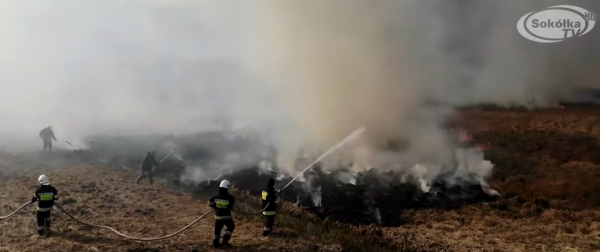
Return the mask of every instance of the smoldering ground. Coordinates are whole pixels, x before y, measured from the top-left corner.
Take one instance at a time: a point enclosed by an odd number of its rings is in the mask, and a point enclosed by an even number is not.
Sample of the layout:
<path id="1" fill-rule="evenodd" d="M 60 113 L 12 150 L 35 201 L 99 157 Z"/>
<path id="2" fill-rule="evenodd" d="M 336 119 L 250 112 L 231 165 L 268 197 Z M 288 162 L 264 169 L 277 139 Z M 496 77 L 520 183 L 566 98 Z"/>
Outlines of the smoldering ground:
<path id="1" fill-rule="evenodd" d="M 316 215 L 323 218 L 328 217 L 348 223 L 377 223 L 383 225 L 397 225 L 403 222 L 399 210 L 419 208 L 452 208 L 467 204 L 496 199 L 495 195 L 491 195 L 481 186 L 475 173 L 464 170 L 469 167 L 469 160 L 464 160 L 457 154 L 459 170 L 451 170 L 427 183 L 427 189 L 422 188 L 423 177 L 415 176 L 411 170 L 405 172 L 381 169 L 376 167 L 363 172 L 352 171 L 351 163 L 338 163 L 335 171 L 325 171 L 321 163 L 303 175 L 302 179 L 293 183 L 279 196 L 287 201 L 293 202 L 313 210 Z M 137 171 L 142 151 L 151 148 L 158 150 L 158 159 L 162 158 L 172 147 L 177 147 L 177 151 L 156 169 L 155 174 L 159 179 L 176 187 L 193 192 L 201 197 L 205 197 L 215 192 L 221 179 L 228 179 L 237 187 L 259 196 L 269 178 L 278 177 L 276 186 L 280 188 L 290 182 L 292 177 L 281 174 L 277 166 L 276 149 L 266 143 L 257 135 L 234 132 L 213 131 L 183 136 L 94 136 L 87 141 L 90 149 L 77 151 L 65 155 L 86 162 L 99 162 Z M 312 162 L 313 157 L 307 156 L 296 161 L 299 166 L 305 166 L 307 162 Z M 460 149 L 465 152 L 481 153 L 476 149 Z M 459 176 L 454 174 L 464 172 Z M 474 155 L 478 160 L 483 159 Z"/>
<path id="2" fill-rule="evenodd" d="M 454 174 L 454 181 L 466 180 L 457 161 L 457 147 L 443 127 L 454 105 L 489 103 L 507 105 L 550 106 L 579 87 L 596 86 L 598 61 L 598 32 L 553 45 L 543 45 L 525 40 L 516 32 L 515 23 L 523 14 L 555 4 L 573 4 L 592 10 L 599 7 L 595 1 L 532 2 L 512 1 L 378 1 L 294 1 L 290 2 L 180 1 L 75 2 L 66 1 L 1 3 L 0 28 L 2 32 L 0 111 L 3 145 L 10 149 L 32 149 L 38 145 L 37 132 L 49 124 L 53 125 L 60 140 L 83 139 L 90 135 L 144 136 L 155 134 L 182 136 L 220 128 L 236 132 L 242 129 L 255 132 L 276 151 L 275 173 L 289 175 L 303 168 L 294 162 L 306 152 L 320 153 L 359 126 L 367 126 L 368 132 L 357 146 L 322 164 L 323 171 L 334 172 L 340 170 L 339 159 L 352 164 L 348 169 L 353 176 L 372 168 L 412 175 L 424 191 L 444 174 Z M 220 162 L 194 170 L 195 162 L 187 163 L 188 179 L 198 182 L 209 179 L 225 170 L 238 170 L 225 163 L 245 163 L 246 158 L 218 152 Z M 474 181 L 484 181 L 491 171 L 485 160 L 476 154 L 478 169 L 463 169 L 477 175 Z M 123 153 L 136 151 L 136 157 L 159 143 L 137 143 L 145 148 L 113 147 Z M 254 153 L 254 144 L 234 146 L 243 153 Z M 201 160 L 202 154 L 198 153 L 185 160 Z M 249 158 L 255 166 L 259 159 Z"/>

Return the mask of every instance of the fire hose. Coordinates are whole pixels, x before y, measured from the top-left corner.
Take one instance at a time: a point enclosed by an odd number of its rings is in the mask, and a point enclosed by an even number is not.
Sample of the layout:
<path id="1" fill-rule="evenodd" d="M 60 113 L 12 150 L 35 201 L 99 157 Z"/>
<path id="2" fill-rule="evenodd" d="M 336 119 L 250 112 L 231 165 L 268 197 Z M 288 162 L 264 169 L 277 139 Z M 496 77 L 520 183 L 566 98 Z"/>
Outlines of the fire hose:
<path id="1" fill-rule="evenodd" d="M 118 235 L 127 239 L 141 241 L 152 241 L 166 239 L 174 236 L 179 234 L 188 229 L 214 211 L 214 209 L 202 215 L 198 218 L 183 228 L 171 234 L 159 237 L 145 238 L 135 237 L 124 234 L 120 232 L 109 226 L 100 225 L 96 225 L 84 222 L 76 218 L 63 209 L 60 205 L 56 204 L 56 207 L 64 213 L 70 218 L 74 221 L 82 225 L 105 229 L 107 229 Z M 356 137 L 360 135 L 366 130 L 363 126 L 355 131 L 350 135 L 334 146 L 328 150 L 320 156 L 282 188 L 278 192 L 282 191 L 290 185 L 294 181 L 299 178 L 302 174 L 311 168 L 325 157 L 344 145 L 349 141 Z M 4 219 L 10 217 L 31 203 L 30 201 L 19 208 L 9 215 L 0 217 L 0 219 Z M 247 212 L 238 210 L 234 210 L 234 211 L 245 214 L 258 214 L 266 210 L 270 203 L 269 202 L 261 211 L 255 212 Z M 175 149 L 173 149 L 161 162 L 165 160 Z"/>
<path id="2" fill-rule="evenodd" d="M 76 218 L 70 214 L 64 209 L 60 205 L 56 204 L 55 206 L 65 214 L 71 219 L 76 222 L 83 225 L 88 226 L 105 229 L 107 229 L 120 236 L 130 240 L 145 241 L 153 241 L 165 239 L 175 236 L 179 234 L 188 229 L 214 211 L 214 209 L 202 215 L 198 218 L 183 228 L 171 234 L 159 237 L 154 237 L 146 238 L 136 237 L 130 236 L 118 231 L 115 229 L 109 226 L 91 224 L 80 220 Z M 9 215 L 0 217 L 0 219 L 4 219 L 10 217 L 31 203 L 30 201 L 19 208 Z M 238 210 L 234 210 L 234 211 L 245 214 L 257 214 L 262 212 L 268 207 L 270 203 L 269 202 L 262 210 L 258 212 L 247 212 Z"/>
<path id="3" fill-rule="evenodd" d="M 97 225 L 92 224 L 81 221 L 76 218 L 70 214 L 59 205 L 57 203 L 56 207 L 58 208 L 70 218 L 76 222 L 84 225 L 98 228 L 102 228 L 107 229 L 118 235 L 127 239 L 141 241 L 153 241 L 165 239 L 175 236 L 179 234 L 188 229 L 214 211 L 214 209 L 202 215 L 198 218 L 183 228 L 171 234 L 159 237 L 145 238 L 137 237 L 133 237 L 122 233 L 109 226 Z M 236 210 L 234 211 L 246 214 L 257 214 L 262 212 L 268 207 L 270 203 L 265 206 L 265 208 L 258 212 L 247 212 Z"/>
<path id="4" fill-rule="evenodd" d="M 270 204 L 271 203 L 267 203 L 267 205 L 261 210 L 257 212 L 247 212 L 239 210 L 233 209 L 233 211 L 238 212 L 243 214 L 247 214 L 251 215 L 255 214 L 259 214 L 266 210 Z"/>
<path id="5" fill-rule="evenodd" d="M 18 212 L 26 206 L 30 204 L 31 204 L 31 202 L 27 202 L 29 203 L 26 203 L 10 214 L 5 216 L 0 216 L 0 219 L 5 219 L 10 217 Z"/>
<path id="6" fill-rule="evenodd" d="M 96 225 L 88 223 L 81 221 L 74 217 L 65 210 L 59 205 L 55 205 L 70 218 L 76 222 L 83 225 L 88 226 L 99 228 L 107 229 L 113 232 L 118 235 L 127 239 L 141 241 L 153 241 L 165 239 L 175 236 L 186 230 L 214 211 L 214 209 L 202 215 L 198 218 L 183 228 L 176 232 L 171 234 L 159 237 L 147 238 L 133 237 L 122 233 L 109 226 L 100 225 Z"/>

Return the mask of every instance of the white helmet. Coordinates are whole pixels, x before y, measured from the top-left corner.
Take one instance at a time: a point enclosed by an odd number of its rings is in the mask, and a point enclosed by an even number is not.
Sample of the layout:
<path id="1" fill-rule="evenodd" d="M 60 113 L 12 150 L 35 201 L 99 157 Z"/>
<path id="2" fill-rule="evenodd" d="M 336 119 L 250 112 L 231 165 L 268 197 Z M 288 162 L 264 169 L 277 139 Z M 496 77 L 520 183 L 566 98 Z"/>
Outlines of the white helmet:
<path id="1" fill-rule="evenodd" d="M 41 185 L 50 185 L 50 182 L 47 176 L 46 175 L 43 175 L 39 176 L 38 180 Z"/>
<path id="2" fill-rule="evenodd" d="M 220 184 L 220 188 L 224 188 L 228 189 L 230 185 L 230 182 L 227 180 L 223 180 Z"/>

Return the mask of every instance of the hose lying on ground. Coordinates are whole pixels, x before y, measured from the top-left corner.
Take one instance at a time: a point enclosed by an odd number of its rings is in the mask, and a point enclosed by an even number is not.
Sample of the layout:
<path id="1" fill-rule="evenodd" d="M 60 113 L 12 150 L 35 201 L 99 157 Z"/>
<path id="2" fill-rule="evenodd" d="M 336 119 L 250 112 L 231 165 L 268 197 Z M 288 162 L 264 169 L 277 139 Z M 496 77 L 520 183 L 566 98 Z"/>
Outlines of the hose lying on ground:
<path id="1" fill-rule="evenodd" d="M 141 241 L 152 241 L 166 239 L 174 236 L 186 230 L 214 211 L 214 209 L 204 214 L 183 228 L 176 232 L 168 235 L 159 237 L 147 238 L 134 237 L 126 235 L 120 232 L 109 226 L 97 225 L 87 223 L 79 220 L 70 214 L 59 205 L 54 205 L 74 221 L 83 225 L 99 228 L 107 229 L 113 232 L 118 235 L 127 239 Z M 329 154 L 342 146 L 347 142 L 356 136 L 360 135 L 365 131 L 364 127 L 361 127 L 343 140 L 320 156 L 287 184 L 283 187 L 280 191 L 286 188 L 301 175 L 308 170 L 319 161 L 323 158 Z M 4 219 L 10 217 L 32 202 L 28 202 L 16 210 L 12 213 L 6 216 L 1 216 L 0 219 Z M 261 213 L 266 210 L 270 203 L 261 210 L 257 212 L 248 212 L 237 210 L 233 210 L 243 214 L 257 214 Z M 175 149 L 174 149 L 166 156 L 168 157 Z"/>
<path id="2" fill-rule="evenodd" d="M 152 241 L 166 239 L 175 236 L 189 228 L 205 217 L 210 213 L 214 212 L 214 209 L 204 214 L 183 228 L 176 232 L 165 236 L 148 238 L 133 237 L 122 233 L 109 226 L 97 225 L 91 224 L 81 221 L 77 219 L 66 211 L 60 205 L 56 204 L 55 206 L 68 216 L 68 217 L 77 222 L 83 225 L 99 228 L 107 229 L 122 237 L 132 240 L 145 241 Z M 246 214 L 256 214 L 261 213 L 267 208 L 269 204 L 266 205 L 264 209 L 258 212 L 247 212 L 235 210 L 234 211 Z"/>
<path id="3" fill-rule="evenodd" d="M 141 241 L 152 241 L 166 239 L 174 236 L 184 231 L 192 226 L 212 212 L 214 212 L 214 209 L 204 214 L 183 228 L 176 232 L 171 234 L 159 237 L 145 238 L 135 237 L 129 236 L 118 231 L 111 227 L 107 226 L 90 224 L 79 220 L 74 217 L 65 210 L 59 205 L 54 205 L 64 213 L 70 218 L 75 221 L 83 225 L 99 228 L 107 229 L 113 232 L 118 235 L 127 239 Z"/>
<path id="4" fill-rule="evenodd" d="M 204 218 L 209 214 L 215 211 L 212 210 L 202 215 L 198 218 L 183 228 L 176 232 L 171 234 L 159 237 L 144 238 L 138 237 L 133 237 L 122 233 L 109 226 L 100 225 L 96 225 L 84 222 L 76 218 L 70 214 L 58 204 L 54 205 L 64 213 L 70 218 L 74 221 L 80 224 L 93 227 L 107 229 L 122 237 L 132 240 L 145 241 L 152 241 L 166 239 L 177 235 L 191 227 L 199 221 Z M 31 202 L 26 203 L 10 214 L 5 216 L 0 216 L 0 219 L 4 219 L 8 218 L 12 216 L 30 204 Z M 262 213 L 269 205 L 269 204 L 263 209 L 257 212 L 247 212 L 243 211 L 235 210 L 234 211 L 245 214 L 255 214 Z"/>
<path id="5" fill-rule="evenodd" d="M 29 203 L 26 203 L 10 214 L 5 216 L 0 216 L 0 219 L 5 219 L 10 217 L 15 214 L 28 205 L 32 203 L 31 202 L 27 202 Z"/>
<path id="6" fill-rule="evenodd" d="M 261 210 L 257 212 L 247 212 L 239 210 L 233 209 L 233 211 L 238 212 L 244 214 L 259 214 L 266 210 L 270 204 L 271 203 L 267 203 L 267 205 Z"/>

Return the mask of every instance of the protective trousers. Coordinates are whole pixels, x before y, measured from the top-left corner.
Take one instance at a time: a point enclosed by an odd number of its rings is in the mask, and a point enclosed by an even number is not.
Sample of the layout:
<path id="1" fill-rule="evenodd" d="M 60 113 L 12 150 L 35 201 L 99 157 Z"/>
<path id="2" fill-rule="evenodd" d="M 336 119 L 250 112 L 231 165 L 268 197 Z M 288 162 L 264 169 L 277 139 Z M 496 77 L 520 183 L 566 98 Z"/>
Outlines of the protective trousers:
<path id="1" fill-rule="evenodd" d="M 273 227 L 275 219 L 275 215 L 264 215 L 265 219 L 265 223 L 263 231 L 263 236 L 267 236 L 273 231 Z"/>
<path id="2" fill-rule="evenodd" d="M 45 227 L 49 228 L 50 226 L 50 215 L 51 211 L 37 211 L 37 230 L 39 235 L 43 235 Z"/>
<path id="3" fill-rule="evenodd" d="M 136 182 L 138 185 L 143 178 L 144 173 L 148 173 L 150 184 L 153 184 L 153 174 L 152 169 L 140 169 L 140 174 Z"/>
<path id="4" fill-rule="evenodd" d="M 52 141 L 50 140 L 44 140 L 43 143 L 43 152 L 46 152 L 46 148 L 47 150 L 48 148 L 49 152 L 52 152 Z"/>
<path id="5" fill-rule="evenodd" d="M 221 244 L 219 242 L 221 231 L 225 225 L 226 228 L 225 233 L 223 239 L 223 243 L 227 243 L 231 238 L 232 232 L 234 231 L 235 225 L 233 220 L 231 219 L 227 219 L 223 220 L 216 220 L 215 228 L 214 233 L 214 239 L 212 244 L 217 245 Z"/>

